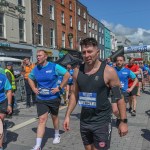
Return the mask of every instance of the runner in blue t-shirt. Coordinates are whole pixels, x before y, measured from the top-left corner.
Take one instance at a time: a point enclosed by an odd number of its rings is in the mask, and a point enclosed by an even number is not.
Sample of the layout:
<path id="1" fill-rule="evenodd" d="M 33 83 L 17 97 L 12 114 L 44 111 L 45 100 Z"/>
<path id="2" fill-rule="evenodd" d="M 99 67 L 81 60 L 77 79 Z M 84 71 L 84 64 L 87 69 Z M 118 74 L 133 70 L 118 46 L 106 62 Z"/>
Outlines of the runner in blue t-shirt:
<path id="1" fill-rule="evenodd" d="M 70 74 L 70 79 L 69 77 L 68 82 L 66 88 L 66 99 L 65 104 L 67 105 L 69 100 L 70 94 L 72 90 L 73 84 L 73 76 L 74 70 L 73 70 L 71 65 L 69 63 L 67 66 L 67 69 Z"/>
<path id="2" fill-rule="evenodd" d="M 5 75 L 1 73 L 0 74 L 0 149 L 4 150 L 3 149 L 2 147 L 3 139 L 3 125 L 2 121 L 3 122 L 6 115 L 7 114 L 11 114 L 12 112 L 12 96 L 11 85 L 6 76 L 7 75 Z"/>
<path id="3" fill-rule="evenodd" d="M 125 59 L 126 58 L 122 55 L 118 56 L 116 58 L 116 65 L 115 69 L 117 73 L 120 80 L 121 86 L 122 95 L 124 96 L 124 99 L 126 103 L 128 102 L 130 93 L 136 85 L 138 82 L 138 80 L 135 74 L 130 70 L 124 67 Z M 117 117 L 119 117 L 117 105 L 118 104 L 114 103 L 112 104 L 113 112 L 116 116 Z M 134 80 L 133 84 L 129 89 L 128 86 L 128 79 L 130 78 Z M 112 99 L 113 101 L 113 97 L 112 95 Z"/>
<path id="4" fill-rule="evenodd" d="M 58 114 L 60 103 L 60 95 L 59 93 L 63 87 L 64 87 L 68 80 L 70 76 L 66 69 L 57 64 L 51 62 L 47 62 L 47 53 L 43 50 L 38 50 L 37 53 L 37 66 L 35 66 L 29 75 L 29 79 L 28 80 L 31 87 L 34 92 L 37 96 L 37 111 L 39 118 L 39 122 L 38 126 L 37 131 L 36 145 L 33 148 L 33 150 L 39 150 L 41 147 L 42 139 L 44 135 L 45 131 L 45 128 L 48 117 L 48 114 L 50 111 L 52 119 L 55 131 L 55 135 L 53 140 L 53 144 L 57 144 L 60 143 L 59 124 L 59 119 Z M 63 75 L 63 79 L 60 85 L 58 87 L 58 77 Z"/>

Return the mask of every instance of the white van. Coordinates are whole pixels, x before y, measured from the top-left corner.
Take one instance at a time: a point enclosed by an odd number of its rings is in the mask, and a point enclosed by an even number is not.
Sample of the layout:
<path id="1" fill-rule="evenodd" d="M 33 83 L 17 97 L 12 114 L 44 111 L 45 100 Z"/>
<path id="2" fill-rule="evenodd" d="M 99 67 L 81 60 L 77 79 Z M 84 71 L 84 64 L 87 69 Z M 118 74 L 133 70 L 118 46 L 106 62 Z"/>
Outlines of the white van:
<path id="1" fill-rule="evenodd" d="M 18 59 L 10 57 L 1 57 L 0 55 L 0 66 L 5 69 L 7 62 L 12 62 L 13 63 L 13 67 L 14 73 L 15 75 L 20 74 L 22 67 L 21 66 L 22 60 L 20 59 Z"/>

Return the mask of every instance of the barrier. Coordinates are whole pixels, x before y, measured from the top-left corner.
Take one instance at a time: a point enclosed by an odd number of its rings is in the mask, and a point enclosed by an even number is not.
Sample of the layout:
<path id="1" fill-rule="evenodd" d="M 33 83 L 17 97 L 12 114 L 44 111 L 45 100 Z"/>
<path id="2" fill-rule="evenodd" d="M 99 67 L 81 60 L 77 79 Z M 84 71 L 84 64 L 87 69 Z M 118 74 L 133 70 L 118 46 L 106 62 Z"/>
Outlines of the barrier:
<path id="1" fill-rule="evenodd" d="M 17 89 L 15 93 L 15 97 L 16 101 L 26 101 L 26 91 L 24 78 L 25 77 L 21 76 L 17 78 L 16 79 L 16 83 Z"/>

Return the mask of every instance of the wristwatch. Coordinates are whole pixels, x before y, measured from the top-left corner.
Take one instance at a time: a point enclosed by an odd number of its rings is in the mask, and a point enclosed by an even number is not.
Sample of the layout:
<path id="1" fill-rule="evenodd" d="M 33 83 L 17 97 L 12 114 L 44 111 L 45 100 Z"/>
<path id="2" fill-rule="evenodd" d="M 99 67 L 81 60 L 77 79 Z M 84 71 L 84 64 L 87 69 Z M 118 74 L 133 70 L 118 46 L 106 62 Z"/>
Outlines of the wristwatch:
<path id="1" fill-rule="evenodd" d="M 123 122 L 123 123 L 127 123 L 129 121 L 126 119 L 119 119 L 120 123 Z"/>
<path id="2" fill-rule="evenodd" d="M 9 104 L 7 105 L 12 107 L 12 104 Z"/>

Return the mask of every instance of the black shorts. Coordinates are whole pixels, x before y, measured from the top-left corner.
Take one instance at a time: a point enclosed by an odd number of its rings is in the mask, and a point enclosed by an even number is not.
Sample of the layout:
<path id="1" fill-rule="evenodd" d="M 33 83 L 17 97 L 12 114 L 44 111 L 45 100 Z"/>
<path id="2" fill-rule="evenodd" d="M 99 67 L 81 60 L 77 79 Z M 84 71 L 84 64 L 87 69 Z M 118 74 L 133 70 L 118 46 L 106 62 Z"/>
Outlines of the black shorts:
<path id="1" fill-rule="evenodd" d="M 0 103 L 0 113 L 5 114 L 7 114 L 7 110 L 8 102 L 9 101 L 5 100 L 1 102 Z"/>
<path id="2" fill-rule="evenodd" d="M 57 116 L 59 111 L 59 108 L 61 100 L 60 98 L 55 98 L 57 99 L 49 100 L 37 100 L 37 105 L 36 103 L 37 107 L 37 112 L 38 116 L 40 116 L 48 112 L 48 113 L 52 113 L 50 114 Z"/>
<path id="3" fill-rule="evenodd" d="M 111 134 L 112 128 L 111 123 L 107 123 L 102 125 L 96 124 L 97 125 L 92 124 L 92 125 L 87 124 L 83 123 L 85 124 L 80 123 L 80 131 L 83 143 L 86 147 L 86 145 L 90 145 L 92 144 L 99 150 L 99 149 L 108 150 L 110 147 Z M 103 149 L 102 147 L 103 144 Z"/>
<path id="4" fill-rule="evenodd" d="M 124 97 L 125 102 L 128 103 L 129 99 L 129 93 L 127 92 L 122 92 L 122 94 Z"/>
<path id="5" fill-rule="evenodd" d="M 136 96 L 138 91 L 138 87 L 136 85 L 131 92 L 130 91 L 129 96 Z"/>

